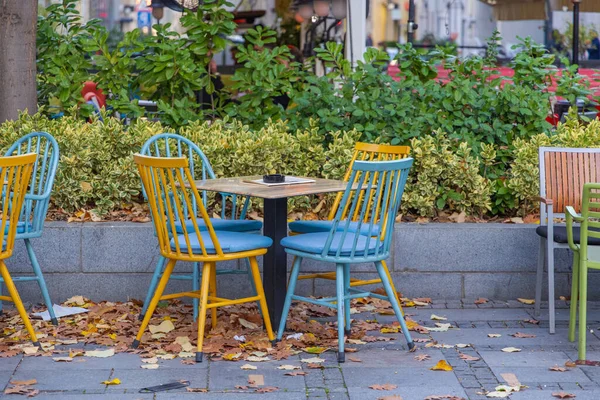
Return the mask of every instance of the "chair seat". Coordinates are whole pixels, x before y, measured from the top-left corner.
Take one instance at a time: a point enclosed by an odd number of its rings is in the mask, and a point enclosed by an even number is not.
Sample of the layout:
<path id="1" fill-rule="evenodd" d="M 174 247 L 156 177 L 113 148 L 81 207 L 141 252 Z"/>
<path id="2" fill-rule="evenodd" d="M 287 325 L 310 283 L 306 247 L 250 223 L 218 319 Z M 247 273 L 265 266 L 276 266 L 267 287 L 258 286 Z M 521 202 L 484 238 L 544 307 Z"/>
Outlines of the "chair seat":
<path id="1" fill-rule="evenodd" d="M 233 253 L 253 250 L 270 247 L 272 244 L 272 239 L 265 236 L 253 234 L 237 232 L 218 231 L 216 234 L 220 245 L 224 253 Z M 201 232 L 201 238 L 207 252 L 207 254 L 216 254 L 215 248 L 210 236 L 209 232 Z M 190 244 L 192 248 L 192 253 L 202 255 L 202 250 L 197 236 L 195 233 L 189 235 Z M 185 239 L 185 235 L 178 235 L 178 239 L 182 252 L 188 252 L 188 248 Z M 176 251 L 175 243 L 175 239 L 171 239 L 171 246 L 172 250 Z"/>
<path id="2" fill-rule="evenodd" d="M 559 243 L 566 244 L 568 243 L 566 226 L 553 226 L 553 232 L 554 242 Z M 547 239 L 547 226 L 541 225 L 536 228 L 536 232 L 538 235 Z M 580 227 L 573 226 L 573 238 L 575 243 L 580 243 Z M 588 237 L 588 245 L 600 245 L 600 239 L 596 238 Z"/>
<path id="3" fill-rule="evenodd" d="M 24 221 L 19 221 L 17 224 L 17 229 L 16 233 L 18 234 L 23 233 L 25 232 L 26 224 Z M 28 231 L 31 231 L 32 227 L 32 224 L 29 222 L 27 223 Z M 8 222 L 5 229 L 5 234 L 8 233 L 10 225 Z"/>
<path id="4" fill-rule="evenodd" d="M 211 218 L 210 220 L 215 231 L 245 232 L 260 231 L 262 228 L 262 222 L 253 220 L 234 220 L 215 218 Z M 207 231 L 206 226 L 202 217 L 197 219 L 198 228 L 202 231 Z M 186 221 L 186 226 L 188 233 L 192 233 L 194 230 L 193 223 L 190 219 Z M 176 227 L 176 231 L 179 235 L 183 233 L 181 222 L 177 221 L 175 225 Z"/>
<path id="5" fill-rule="evenodd" d="M 329 232 L 331 229 L 334 221 L 330 220 L 311 220 L 307 221 L 301 220 L 303 221 L 294 221 L 289 224 L 289 228 L 291 232 L 306 234 L 306 233 Z M 369 223 L 363 223 L 360 227 L 360 232 L 363 234 L 369 234 Z M 348 229 L 349 232 L 356 232 L 358 228 L 358 222 L 350 222 Z M 373 225 L 371 233 L 375 236 L 379 234 L 379 225 Z M 338 225 L 338 230 L 343 231 L 346 225 L 346 221 L 342 220 Z"/>
<path id="6" fill-rule="evenodd" d="M 318 233 L 309 233 L 301 235 L 291 236 L 285 238 L 281 241 L 281 245 L 286 248 L 292 249 L 311 254 L 322 254 L 329 232 L 320 232 Z M 359 235 L 356 245 L 355 255 L 359 256 L 364 255 L 366 250 L 370 255 L 374 253 L 378 245 L 382 245 L 380 241 L 364 235 Z M 355 234 L 347 234 L 342 244 L 341 256 L 350 256 L 354 246 Z M 343 233 L 335 233 L 332 242 L 328 255 L 335 256 L 339 245 L 342 239 Z M 367 242 L 369 238 L 368 249 L 366 249 Z"/>

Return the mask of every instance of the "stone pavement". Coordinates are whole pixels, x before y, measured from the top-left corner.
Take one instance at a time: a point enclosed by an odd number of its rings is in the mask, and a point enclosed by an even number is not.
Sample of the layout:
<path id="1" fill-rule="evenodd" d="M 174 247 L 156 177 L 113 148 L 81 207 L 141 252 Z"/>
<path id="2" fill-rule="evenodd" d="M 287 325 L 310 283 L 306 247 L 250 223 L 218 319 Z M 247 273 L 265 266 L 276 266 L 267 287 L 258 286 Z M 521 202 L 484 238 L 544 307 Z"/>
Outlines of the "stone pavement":
<path id="1" fill-rule="evenodd" d="M 548 334 L 547 315 L 542 312 L 538 326 L 523 321 L 533 318 L 533 308 L 514 301 L 503 302 L 493 301 L 477 306 L 471 300 L 462 302 L 435 302 L 427 308 L 406 309 L 407 314 L 425 326 L 435 326 L 430 314 L 447 317 L 453 328 L 446 332 L 432 332 L 428 335 L 414 334 L 415 338 L 432 338 L 441 344 L 454 345 L 461 343 L 472 345 L 465 348 L 424 348 L 425 343 L 419 343 L 416 353 L 409 353 L 401 335 L 393 333 L 394 341 L 369 343 L 365 345 L 350 345 L 359 351 L 346 354 L 346 364 L 337 364 L 335 351 L 328 351 L 320 356 L 326 360 L 323 369 L 309 369 L 299 359 L 313 357 L 305 353 L 280 361 L 249 363 L 257 366 L 256 370 L 239 369 L 246 362 L 210 361 L 193 365 L 182 364 L 178 359 L 161 361 L 157 370 L 142 369 L 139 355 L 120 354 L 107 358 L 77 358 L 71 363 L 54 362 L 50 357 L 24 357 L 0 358 L 0 382 L 3 391 L 9 385 L 9 381 L 35 379 L 40 393 L 34 399 L 189 399 L 194 398 L 243 400 L 250 399 L 331 399 L 374 400 L 395 394 L 406 400 L 422 400 L 431 395 L 451 395 L 477 400 L 486 398 L 481 392 L 506 383 L 501 374 L 512 373 L 527 388 L 510 396 L 512 400 L 553 399 L 552 393 L 562 391 L 576 395 L 576 399 L 600 399 L 600 367 L 578 366 L 563 372 L 549 371 L 554 365 L 563 366 L 567 360 L 577 360 L 576 344 L 567 341 L 568 302 L 559 302 L 556 335 Z M 589 303 L 589 328 L 594 331 L 588 335 L 588 360 L 600 360 L 600 337 L 595 333 L 600 327 L 600 303 Z M 189 393 L 184 389 L 154 394 L 140 394 L 138 389 L 184 379 L 190 381 L 190 387 L 207 389 L 208 393 Z M 248 375 L 263 375 L 265 386 L 279 387 L 277 391 L 270 393 L 257 393 L 252 388 L 244 390 L 236 389 L 236 385 L 247 385 Z M 289 376 L 275 367 L 284 364 L 299 365 L 308 375 Z M 429 370 L 440 360 L 446 360 L 453 368 L 452 372 Z M 393 316 L 362 314 L 353 317 L 392 322 Z M 369 385 L 397 385 L 392 391 L 372 390 Z M 121 385 L 107 386 L 100 382 L 120 378 Z M 535 338 L 517 338 L 510 336 L 518 332 L 535 335 Z M 500 350 L 509 346 L 520 348 L 521 352 L 505 353 Z M 458 351 L 480 359 L 476 361 L 464 361 Z M 417 362 L 414 356 L 427 353 L 431 359 Z M 0 399 L 18 399 L 19 395 L 4 395 Z M 491 333 L 501 334 L 496 338 L 487 337 Z M 351 357 L 362 361 L 350 362 Z M 376 336 L 385 336 L 377 331 Z"/>

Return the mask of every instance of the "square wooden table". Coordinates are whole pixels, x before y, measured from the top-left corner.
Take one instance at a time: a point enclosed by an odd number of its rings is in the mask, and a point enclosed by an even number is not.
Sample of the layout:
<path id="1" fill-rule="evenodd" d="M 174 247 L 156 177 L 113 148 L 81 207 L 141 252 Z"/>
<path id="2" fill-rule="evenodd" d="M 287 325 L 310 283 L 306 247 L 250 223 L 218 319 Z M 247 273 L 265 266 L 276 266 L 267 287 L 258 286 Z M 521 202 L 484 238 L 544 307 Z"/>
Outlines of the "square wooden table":
<path id="1" fill-rule="evenodd" d="M 287 279 L 287 258 L 284 248 L 280 245 L 280 241 L 287 236 L 288 229 L 287 220 L 287 201 L 288 197 L 345 191 L 348 182 L 335 180 L 312 178 L 316 182 L 290 185 L 269 186 L 246 182 L 252 180 L 263 179 L 259 176 L 212 179 L 195 181 L 197 189 L 202 190 L 228 193 L 256 197 L 264 199 L 264 235 L 269 237 L 273 240 L 273 244 L 264 257 L 263 270 L 263 278 L 265 293 L 270 315 L 274 328 L 278 328 L 286 293 Z"/>

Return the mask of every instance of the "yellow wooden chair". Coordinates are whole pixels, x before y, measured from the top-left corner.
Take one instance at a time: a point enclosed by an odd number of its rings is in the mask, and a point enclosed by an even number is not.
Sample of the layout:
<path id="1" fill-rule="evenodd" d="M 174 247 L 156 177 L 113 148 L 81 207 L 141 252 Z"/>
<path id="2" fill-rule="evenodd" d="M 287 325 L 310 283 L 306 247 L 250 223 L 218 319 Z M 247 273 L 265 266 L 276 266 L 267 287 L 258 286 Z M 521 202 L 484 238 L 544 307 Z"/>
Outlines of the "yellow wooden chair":
<path id="1" fill-rule="evenodd" d="M 0 200 L 0 234 L 2 246 L 0 253 L 0 272 L 10 296 L 0 296 L 0 300 L 13 302 L 25 326 L 34 345 L 40 347 L 39 343 L 24 306 L 21 300 L 13 280 L 4 261 L 12 255 L 22 206 L 32 172 L 33 166 L 37 158 L 37 154 L 33 153 L 7 157 L 0 157 L 0 180 L 3 184 Z"/>
<path id="2" fill-rule="evenodd" d="M 138 167 L 151 210 L 161 254 L 167 261 L 163 274 L 159 282 L 132 347 L 137 348 L 159 301 L 185 297 L 199 298 L 200 302 L 200 309 L 198 317 L 198 338 L 196 362 L 202 362 L 202 351 L 207 309 L 211 309 L 211 320 L 213 328 L 217 325 L 216 307 L 259 301 L 269 340 L 274 341 L 272 329 L 257 261 L 256 257 L 265 254 L 273 242 L 270 238 L 260 235 L 238 232 L 215 231 L 196 187 L 186 158 L 168 158 L 143 156 L 138 154 L 133 157 Z M 249 261 L 257 295 L 234 300 L 216 297 L 216 262 L 245 258 Z M 203 263 L 201 290 L 162 295 L 177 261 Z M 176 224 L 185 219 L 185 210 L 194 210 L 192 198 L 195 200 L 201 219 L 205 225 L 200 229 L 196 218 L 190 218 L 190 224 Z"/>
<path id="3" fill-rule="evenodd" d="M 358 160 L 363 161 L 389 161 L 403 159 L 408 157 L 410 152 L 410 146 L 398 146 L 357 142 L 351 162 L 343 180 L 347 182 L 350 178 L 354 162 Z M 323 232 L 329 232 L 343 196 L 343 192 L 339 192 L 328 215 L 328 220 L 324 221 L 297 221 L 289 223 L 290 235 Z M 298 277 L 298 280 L 307 279 L 319 279 L 336 280 L 336 273 L 334 272 L 307 274 Z M 361 280 L 352 277 L 350 285 L 352 287 L 375 284 L 381 283 L 381 279 Z M 381 262 L 396 296 L 400 305 L 401 303 L 385 260 Z M 356 221 L 360 214 L 359 210 L 355 210 L 350 216 L 346 205 L 342 219 L 350 218 L 352 221 Z M 356 174 L 355 184 L 361 175 Z M 361 201 L 364 191 L 359 194 Z"/>

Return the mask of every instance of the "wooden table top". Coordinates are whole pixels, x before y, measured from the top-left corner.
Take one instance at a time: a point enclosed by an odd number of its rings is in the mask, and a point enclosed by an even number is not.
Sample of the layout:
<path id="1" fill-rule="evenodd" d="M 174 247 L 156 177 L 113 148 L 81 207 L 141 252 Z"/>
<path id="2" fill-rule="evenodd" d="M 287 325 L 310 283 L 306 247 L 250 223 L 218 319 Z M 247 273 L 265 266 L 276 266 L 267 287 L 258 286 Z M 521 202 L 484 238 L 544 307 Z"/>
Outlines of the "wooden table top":
<path id="1" fill-rule="evenodd" d="M 267 199 L 274 199 L 315 194 L 345 191 L 348 183 L 340 180 L 335 180 L 315 178 L 305 178 L 315 180 L 315 182 L 290 185 L 270 186 L 247 182 L 247 181 L 261 179 L 261 176 L 248 176 L 244 177 L 222 178 L 217 179 L 199 180 L 195 181 L 197 189 L 218 192 L 223 192 Z"/>

